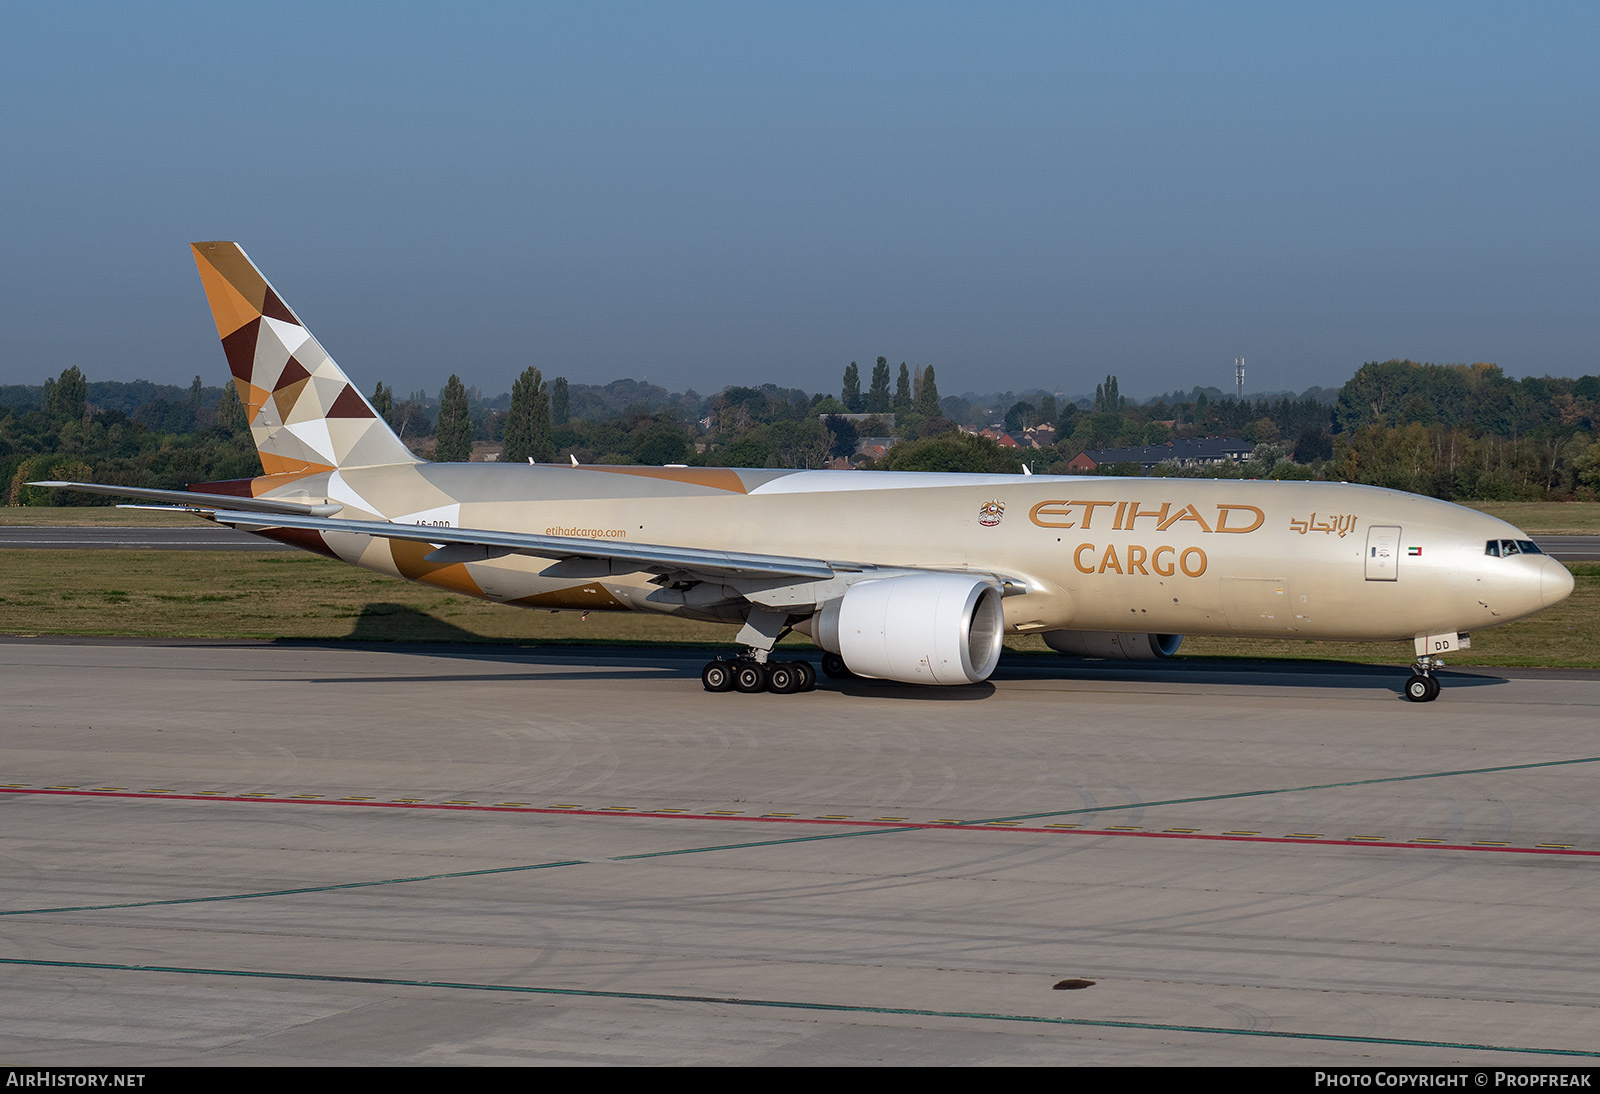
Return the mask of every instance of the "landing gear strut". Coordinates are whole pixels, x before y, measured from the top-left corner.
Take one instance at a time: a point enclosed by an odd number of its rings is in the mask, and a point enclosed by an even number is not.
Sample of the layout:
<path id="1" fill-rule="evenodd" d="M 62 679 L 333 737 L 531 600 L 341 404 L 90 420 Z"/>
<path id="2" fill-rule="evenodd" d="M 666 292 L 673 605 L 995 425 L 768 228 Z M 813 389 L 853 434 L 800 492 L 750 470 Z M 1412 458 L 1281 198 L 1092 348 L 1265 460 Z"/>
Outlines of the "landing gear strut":
<path id="1" fill-rule="evenodd" d="M 1413 673 L 1406 682 L 1404 693 L 1409 701 L 1420 703 L 1433 701 L 1438 698 L 1441 688 L 1439 681 L 1431 674 L 1434 669 L 1443 667 L 1443 662 L 1435 658 L 1423 655 L 1418 657 Z"/>

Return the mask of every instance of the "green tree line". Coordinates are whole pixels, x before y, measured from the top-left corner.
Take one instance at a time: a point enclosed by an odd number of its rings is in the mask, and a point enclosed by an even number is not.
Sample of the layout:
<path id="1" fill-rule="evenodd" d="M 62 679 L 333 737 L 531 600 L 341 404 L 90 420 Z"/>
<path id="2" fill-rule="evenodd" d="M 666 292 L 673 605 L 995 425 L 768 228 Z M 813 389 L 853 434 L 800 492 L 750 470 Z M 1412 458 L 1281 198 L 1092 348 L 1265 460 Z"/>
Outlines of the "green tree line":
<path id="1" fill-rule="evenodd" d="M 1091 396 L 1071 397 L 1043 391 L 940 397 L 934 370 L 876 358 L 864 392 L 856 362 L 845 367 L 838 397 L 774 385 L 733 386 L 706 398 L 632 380 L 585 386 L 526 367 L 505 393 L 491 398 L 452 375 L 436 396 L 419 391 L 402 398 L 380 382 L 372 404 L 412 448 L 436 460 L 470 459 L 476 445 L 509 460 L 816 468 L 843 457 L 857 466 L 904 470 L 1059 472 L 1080 451 L 1143 445 L 1196 436 L 1242 436 L 1258 446 L 1252 461 L 1197 471 L 1160 466 L 1153 474 L 1341 479 L 1403 489 L 1450 499 L 1594 498 L 1600 486 L 1600 377 L 1509 379 L 1494 364 L 1440 365 L 1397 360 L 1364 364 L 1339 390 L 1243 400 L 1200 388 L 1137 402 L 1121 395 L 1116 375 L 1107 375 Z M 67 501 L 21 484 L 38 478 L 86 479 L 165 488 L 261 473 L 233 386 L 181 388 L 144 383 L 91 382 L 74 366 L 36 387 L 0 387 L 0 484 L 9 505 Z M 1013 434 L 1046 426 L 1044 448 L 1008 448 L 966 431 L 997 424 Z M 856 452 L 866 439 L 889 439 L 888 451 L 876 459 Z M 1130 473 L 1126 464 L 1102 473 Z"/>

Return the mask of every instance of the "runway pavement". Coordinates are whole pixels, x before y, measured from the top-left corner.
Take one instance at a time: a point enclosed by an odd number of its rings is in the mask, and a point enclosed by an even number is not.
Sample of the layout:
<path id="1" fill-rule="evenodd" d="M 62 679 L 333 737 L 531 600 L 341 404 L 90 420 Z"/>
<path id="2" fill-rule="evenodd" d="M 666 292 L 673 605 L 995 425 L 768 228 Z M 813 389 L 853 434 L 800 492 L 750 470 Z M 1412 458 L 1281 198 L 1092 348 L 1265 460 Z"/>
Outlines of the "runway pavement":
<path id="1" fill-rule="evenodd" d="M 125 527 L 0 526 L 0 548 L 135 549 L 207 550 L 289 550 L 293 548 L 243 532 L 197 522 L 181 527 Z M 1600 536 L 1540 536 L 1535 539 L 1546 552 L 1563 562 L 1600 562 Z"/>
<path id="2" fill-rule="evenodd" d="M 1545 552 L 1563 562 L 1593 562 L 1600 561 L 1600 536 L 1588 535 L 1568 535 L 1566 536 L 1536 536 L 1535 540 Z"/>
<path id="3" fill-rule="evenodd" d="M 1600 794 L 1600 673 L 1526 670 L 1447 671 L 1438 703 L 1404 703 L 1401 668 L 1205 663 L 1118 666 L 1035 659 L 1008 663 L 984 686 L 935 690 L 854 682 L 796 696 L 705 694 L 696 657 L 640 650 L 0 640 L 4 752 L 0 790 L 0 1057 L 16 1066 L 205 1063 L 1213 1064 L 1586 1066 L 1600 1059 Z"/>

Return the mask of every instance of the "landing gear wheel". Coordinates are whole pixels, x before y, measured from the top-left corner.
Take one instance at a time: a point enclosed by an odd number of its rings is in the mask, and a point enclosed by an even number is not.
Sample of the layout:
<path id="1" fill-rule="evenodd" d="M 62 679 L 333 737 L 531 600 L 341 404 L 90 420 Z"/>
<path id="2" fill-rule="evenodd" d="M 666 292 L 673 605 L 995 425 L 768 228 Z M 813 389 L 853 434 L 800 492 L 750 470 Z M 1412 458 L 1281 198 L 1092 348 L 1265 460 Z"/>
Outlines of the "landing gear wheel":
<path id="1" fill-rule="evenodd" d="M 1437 680 L 1432 677 L 1414 673 L 1407 681 L 1405 687 L 1405 696 L 1410 701 L 1419 703 L 1430 702 L 1436 699 L 1440 693 L 1441 686 Z"/>
<path id="2" fill-rule="evenodd" d="M 824 654 L 822 661 L 822 670 L 829 677 L 835 679 L 847 679 L 854 675 L 848 667 L 842 657 L 838 654 L 829 652 Z"/>
<path id="3" fill-rule="evenodd" d="M 767 690 L 769 674 L 766 666 L 757 661 L 740 662 L 733 671 L 733 688 L 739 692 L 748 694 L 761 692 Z"/>
<path id="4" fill-rule="evenodd" d="M 719 660 L 713 660 L 704 666 L 701 673 L 702 684 L 707 692 L 725 692 L 731 690 L 734 686 L 734 679 L 732 669 L 729 663 Z"/>
<path id="5" fill-rule="evenodd" d="M 807 692 L 814 690 L 816 685 L 816 670 L 809 662 L 801 660 L 792 663 L 798 672 L 801 679 L 798 691 Z"/>
<path id="6" fill-rule="evenodd" d="M 801 689 L 802 679 L 797 663 L 785 662 L 777 662 L 768 664 L 768 689 L 775 694 L 791 694 Z"/>

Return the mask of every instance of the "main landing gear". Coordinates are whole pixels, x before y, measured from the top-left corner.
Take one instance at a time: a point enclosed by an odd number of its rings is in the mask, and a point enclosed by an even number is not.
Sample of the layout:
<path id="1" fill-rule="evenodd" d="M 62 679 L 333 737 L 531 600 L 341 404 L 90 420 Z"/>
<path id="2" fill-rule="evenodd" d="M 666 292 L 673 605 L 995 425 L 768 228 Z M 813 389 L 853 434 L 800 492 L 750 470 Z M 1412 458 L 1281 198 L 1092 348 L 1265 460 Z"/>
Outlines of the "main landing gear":
<path id="1" fill-rule="evenodd" d="M 790 694 L 815 689 L 816 671 L 807 661 L 758 661 L 753 658 L 740 658 L 727 662 L 719 658 L 707 663 L 702 669 L 701 678 L 705 690 L 712 692 L 736 691 L 749 694 L 767 691 L 777 694 Z"/>
<path id="2" fill-rule="evenodd" d="M 789 616 L 785 613 L 757 606 L 752 608 L 737 638 L 747 649 L 747 653 L 731 661 L 716 659 L 709 662 L 701 669 L 703 687 L 710 692 L 736 691 L 749 694 L 767 691 L 777 694 L 790 694 L 815 689 L 816 671 L 807 661 L 771 661 L 768 656 L 776 643 L 789 632 Z"/>
<path id="3" fill-rule="evenodd" d="M 1443 666 L 1443 661 L 1427 656 L 1419 656 L 1412 675 L 1407 680 L 1404 691 L 1405 697 L 1410 701 L 1419 703 L 1435 701 L 1438 697 L 1442 689 L 1439 681 L 1431 674 L 1433 670 Z"/>

